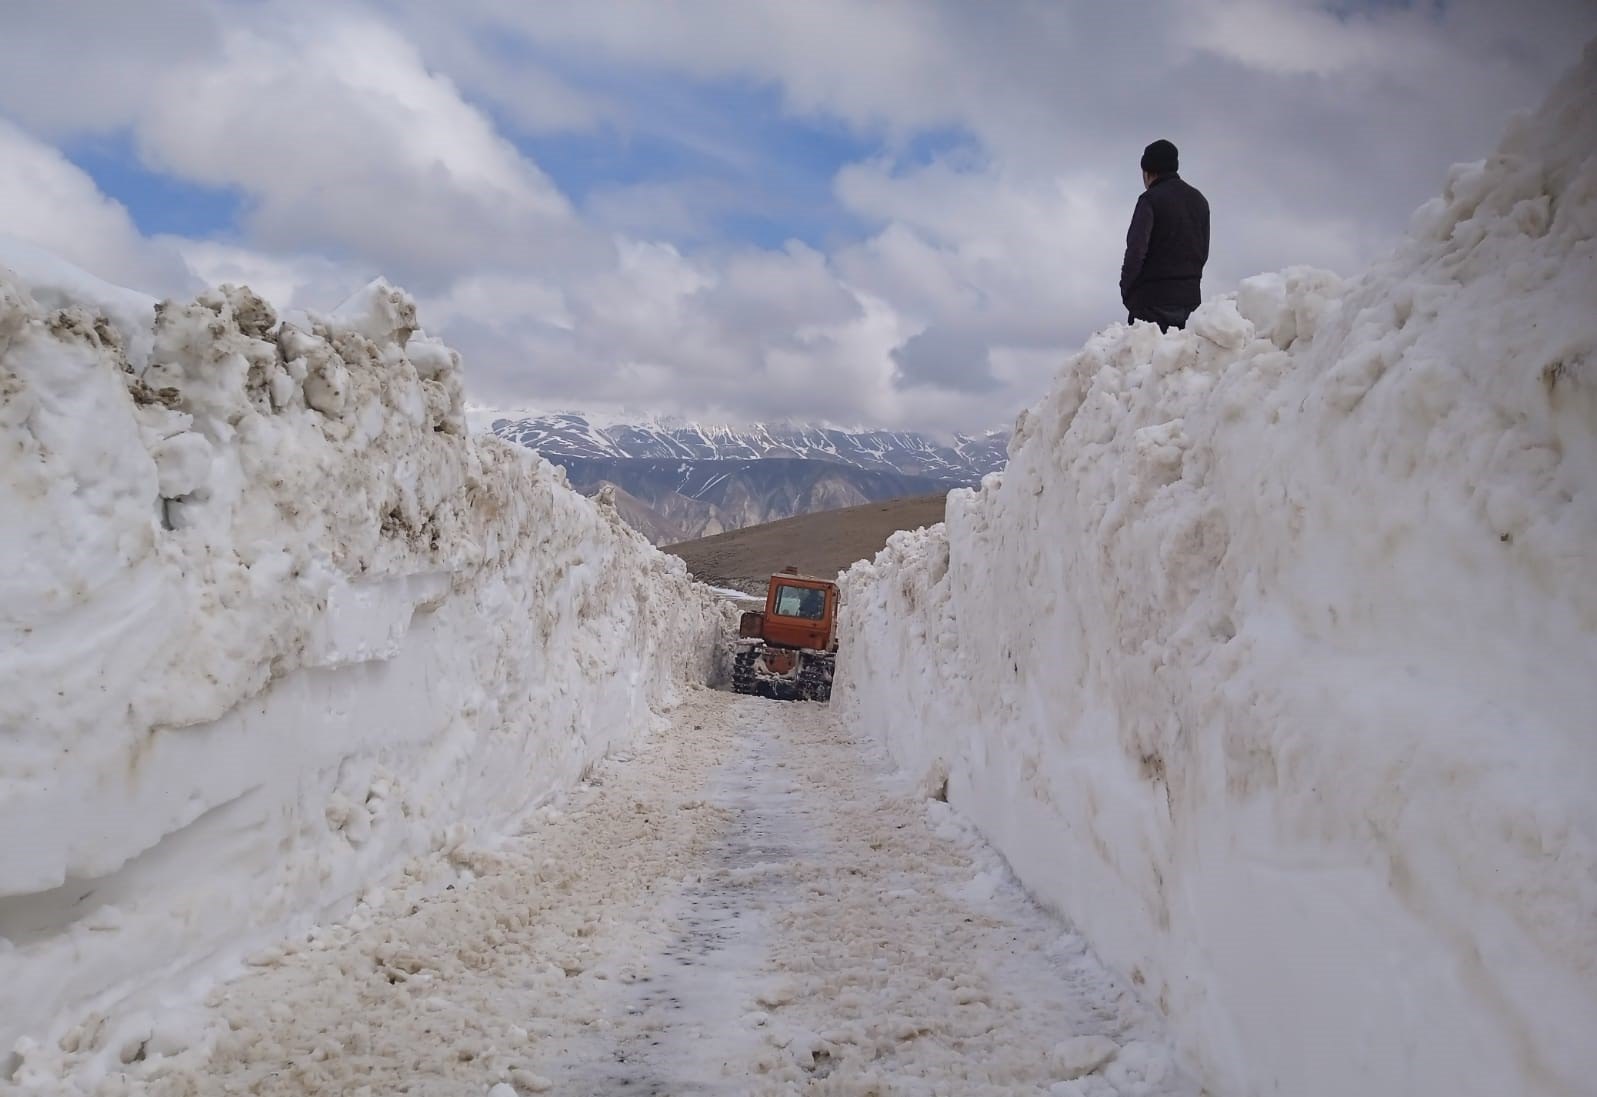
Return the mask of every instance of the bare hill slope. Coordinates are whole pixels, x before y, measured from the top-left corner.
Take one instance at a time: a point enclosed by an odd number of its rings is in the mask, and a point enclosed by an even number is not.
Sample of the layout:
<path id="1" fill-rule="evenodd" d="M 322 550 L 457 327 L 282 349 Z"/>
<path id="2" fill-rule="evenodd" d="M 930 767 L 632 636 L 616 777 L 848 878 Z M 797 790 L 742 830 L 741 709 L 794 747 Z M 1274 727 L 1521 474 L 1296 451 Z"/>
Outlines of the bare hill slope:
<path id="1" fill-rule="evenodd" d="M 683 557 L 694 576 L 707 583 L 762 593 L 772 572 L 791 565 L 806 573 L 829 578 L 859 560 L 874 557 L 894 531 L 935 525 L 943 520 L 946 494 L 936 493 L 807 514 L 664 547 L 664 551 Z"/>

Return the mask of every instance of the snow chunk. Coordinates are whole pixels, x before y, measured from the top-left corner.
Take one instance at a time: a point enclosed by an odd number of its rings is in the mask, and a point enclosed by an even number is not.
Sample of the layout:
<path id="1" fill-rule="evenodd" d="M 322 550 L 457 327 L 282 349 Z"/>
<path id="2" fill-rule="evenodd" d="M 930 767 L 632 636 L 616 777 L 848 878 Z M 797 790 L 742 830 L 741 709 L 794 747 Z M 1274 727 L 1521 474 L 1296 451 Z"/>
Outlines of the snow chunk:
<path id="1" fill-rule="evenodd" d="M 1327 304 L 1339 294 L 1342 280 L 1330 272 L 1308 267 L 1294 267 L 1282 272 L 1257 275 L 1239 282 L 1236 305 L 1241 316 L 1252 324 L 1258 336 L 1270 340 L 1281 350 L 1290 349 L 1300 335 L 1306 339 L 1312 337 Z"/>
<path id="2" fill-rule="evenodd" d="M 514 1092 L 518 1094 L 537 1093 L 547 1092 L 554 1088 L 553 1081 L 543 1076 L 530 1071 L 518 1069 L 511 1071 L 511 1077 L 514 1084 Z"/>
<path id="3" fill-rule="evenodd" d="M 1104 1071 L 1105 1077 L 1123 1097 L 1143 1097 L 1154 1092 L 1170 1073 L 1171 1067 L 1168 1054 L 1158 1046 L 1139 1041 L 1133 1041 L 1120 1050 L 1114 1061 Z"/>
<path id="4" fill-rule="evenodd" d="M 1257 334 L 1272 341 L 1281 349 L 1289 348 L 1296 334 L 1292 315 L 1288 305 L 1287 281 L 1284 274 L 1259 274 L 1239 282 L 1236 304 L 1239 314 L 1252 324 Z"/>
<path id="5" fill-rule="evenodd" d="M 1196 334 L 1225 349 L 1238 350 L 1254 338 L 1254 326 L 1239 313 L 1236 305 L 1232 300 L 1223 298 L 1202 305 L 1193 312 L 1189 320 L 1189 329 Z"/>
<path id="6" fill-rule="evenodd" d="M 318 365 L 308 370 L 303 383 L 306 404 L 313 409 L 331 418 L 342 418 L 349 402 L 351 378 L 348 370 L 343 363 L 329 356 Z"/>
<path id="7" fill-rule="evenodd" d="M 1097 1071 L 1115 1057 L 1121 1048 L 1113 1039 L 1099 1035 L 1071 1037 L 1054 1046 L 1050 1053 L 1050 1058 L 1062 1080 L 1072 1080 Z"/>
<path id="8" fill-rule="evenodd" d="M 72 306 L 87 307 L 104 318 L 106 325 L 117 332 L 133 368 L 140 371 L 147 362 L 151 342 L 150 327 L 157 302 L 155 298 L 101 280 L 47 251 L 4 233 L 0 233 L 0 279 L 8 274 L 15 283 L 26 285 L 33 300 L 47 312 Z"/>
<path id="9" fill-rule="evenodd" d="M 403 347 L 418 328 L 416 303 L 407 293 L 378 278 L 350 296 L 334 310 L 333 319 L 380 345 L 392 343 Z"/>
<path id="10" fill-rule="evenodd" d="M 209 481 L 213 456 L 212 444 L 202 435 L 193 431 L 184 431 L 155 443 L 150 452 L 157 466 L 159 494 L 164 498 L 178 498 L 189 495 L 205 487 Z"/>

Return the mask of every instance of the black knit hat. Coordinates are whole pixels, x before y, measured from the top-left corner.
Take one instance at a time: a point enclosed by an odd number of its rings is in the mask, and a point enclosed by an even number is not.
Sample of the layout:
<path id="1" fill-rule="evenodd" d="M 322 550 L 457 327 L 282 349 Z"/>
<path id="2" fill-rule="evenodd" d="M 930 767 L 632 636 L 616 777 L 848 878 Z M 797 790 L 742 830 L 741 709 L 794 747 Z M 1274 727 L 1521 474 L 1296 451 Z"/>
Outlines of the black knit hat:
<path id="1" fill-rule="evenodd" d="M 1154 175 L 1174 174 L 1178 172 L 1178 151 L 1175 145 L 1167 140 L 1159 139 L 1148 145 L 1142 155 L 1140 163 L 1142 170 Z"/>

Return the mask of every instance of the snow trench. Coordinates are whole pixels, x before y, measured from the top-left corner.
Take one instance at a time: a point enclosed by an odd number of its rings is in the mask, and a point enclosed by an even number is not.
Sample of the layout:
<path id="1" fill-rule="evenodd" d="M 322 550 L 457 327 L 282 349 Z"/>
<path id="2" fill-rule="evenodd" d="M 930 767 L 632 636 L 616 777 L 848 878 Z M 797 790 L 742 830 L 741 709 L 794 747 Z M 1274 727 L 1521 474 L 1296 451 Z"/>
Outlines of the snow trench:
<path id="1" fill-rule="evenodd" d="M 1261 1095 L 1585 1095 L 1597 1073 L 1597 618 L 1597 46 L 1536 113 L 1516 121 L 1490 160 L 1457 167 L 1388 259 L 1351 281 L 1306 268 L 1255 278 L 1197 311 L 1185 333 L 1115 324 L 1066 362 L 1050 394 L 1019 420 L 1007 471 L 950 498 L 946 526 L 895 538 L 848 574 L 837 704 L 973 819 L 1035 893 L 1063 913 L 1169 1017 L 1184 1058 L 1214 1094 Z"/>
<path id="2" fill-rule="evenodd" d="M 151 1015 L 166 1017 L 253 948 L 350 906 L 378 881 L 500 833 L 674 703 L 682 687 L 714 677 L 727 606 L 622 523 L 612 508 L 578 496 L 553 467 L 517 446 L 465 434 L 459 356 L 420 330 L 411 298 L 378 281 L 332 314 L 281 317 L 247 289 L 224 285 L 188 303 L 142 299 L 31 251 L 0 247 L 0 835 L 0 1082 L 51 1056 L 59 1032 L 98 1011 L 105 1056 L 152 1041 Z"/>

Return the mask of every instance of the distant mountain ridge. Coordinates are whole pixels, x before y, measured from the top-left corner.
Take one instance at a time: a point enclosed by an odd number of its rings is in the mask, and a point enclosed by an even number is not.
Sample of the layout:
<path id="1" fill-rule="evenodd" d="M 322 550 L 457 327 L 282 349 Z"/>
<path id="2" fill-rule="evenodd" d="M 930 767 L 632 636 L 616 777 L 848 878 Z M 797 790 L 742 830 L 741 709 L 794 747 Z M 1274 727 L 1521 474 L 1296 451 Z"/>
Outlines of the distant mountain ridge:
<path id="1" fill-rule="evenodd" d="M 570 412 L 493 420 L 493 434 L 532 449 L 566 469 L 573 486 L 590 495 L 611 484 L 622 516 L 657 543 L 674 543 L 806 513 L 975 485 L 987 474 L 1002 468 L 1007 457 L 1008 432 L 956 436 L 946 443 L 917 432 L 876 430 L 853 432 L 827 427 L 798 425 L 729 427 L 694 424 L 627 423 L 598 426 L 587 416 Z"/>
<path id="2" fill-rule="evenodd" d="M 999 431 L 976 435 L 955 435 L 952 443 L 941 443 L 919 432 L 875 430 L 852 432 L 834 428 L 799 425 L 732 427 L 699 425 L 620 424 L 601 428 L 578 413 L 562 413 L 517 419 L 495 419 L 493 433 L 536 450 L 548 458 L 635 458 L 705 460 L 792 458 L 829 461 L 869 469 L 930 477 L 955 485 L 975 483 L 985 474 L 1002 468 L 1007 458 L 1008 431 Z"/>

